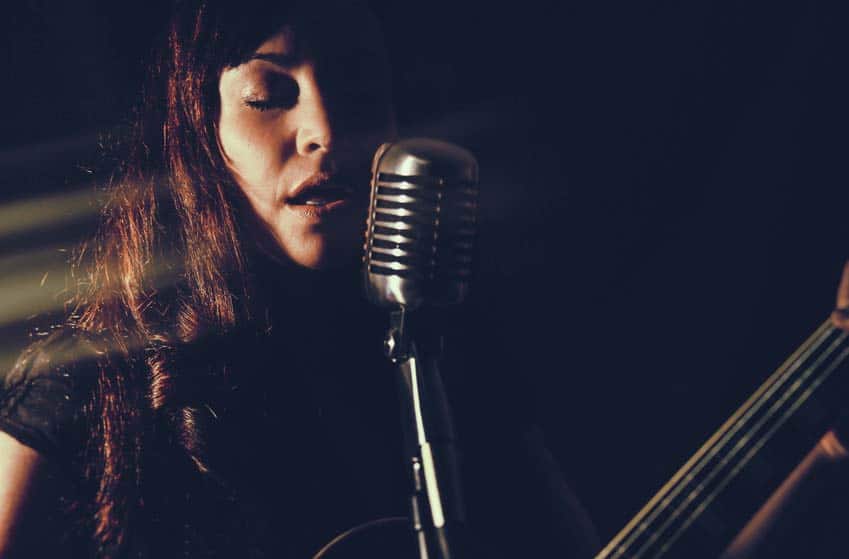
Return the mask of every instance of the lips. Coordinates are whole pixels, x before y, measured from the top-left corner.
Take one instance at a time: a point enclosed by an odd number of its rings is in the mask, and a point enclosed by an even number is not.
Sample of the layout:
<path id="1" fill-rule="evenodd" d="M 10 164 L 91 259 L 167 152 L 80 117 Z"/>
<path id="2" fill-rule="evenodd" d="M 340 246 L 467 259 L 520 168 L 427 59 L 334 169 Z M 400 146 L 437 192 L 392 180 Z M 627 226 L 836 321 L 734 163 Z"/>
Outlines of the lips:
<path id="1" fill-rule="evenodd" d="M 369 182 L 355 179 L 356 174 L 346 175 L 339 173 L 320 173 L 310 177 L 293 188 L 284 200 L 286 209 L 308 223 L 315 224 L 338 218 L 332 216 L 350 215 L 350 208 L 355 207 L 358 192 L 365 192 L 356 185 L 365 187 Z"/>
<path id="2" fill-rule="evenodd" d="M 334 184 L 326 184 L 307 189 L 296 196 L 288 198 L 286 203 L 292 205 L 311 205 L 316 206 L 325 205 L 331 202 L 348 198 L 352 192 L 349 188 Z"/>
<path id="3" fill-rule="evenodd" d="M 286 205 L 299 206 L 312 206 L 319 207 L 350 198 L 354 191 L 349 181 L 339 175 L 317 174 L 304 181 L 295 188 L 285 200 Z"/>

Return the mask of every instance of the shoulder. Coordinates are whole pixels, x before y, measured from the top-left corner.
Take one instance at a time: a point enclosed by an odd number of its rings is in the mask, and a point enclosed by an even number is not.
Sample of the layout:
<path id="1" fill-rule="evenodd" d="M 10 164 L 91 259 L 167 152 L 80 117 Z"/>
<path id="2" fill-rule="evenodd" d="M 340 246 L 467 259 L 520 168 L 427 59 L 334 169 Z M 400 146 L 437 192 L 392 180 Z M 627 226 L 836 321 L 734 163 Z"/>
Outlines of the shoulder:
<path id="1" fill-rule="evenodd" d="M 41 454 L 51 457 L 69 452 L 71 447 L 81 442 L 84 414 L 92 395 L 97 377 L 99 360 L 102 354 L 92 337 L 79 329 L 65 326 L 32 344 L 25 350 L 0 384 L 0 429 Z"/>
<path id="2" fill-rule="evenodd" d="M 471 305 L 451 318 L 446 327 L 446 340 L 444 350 L 444 381 L 458 400 L 455 405 L 459 415 L 468 414 L 466 419 L 485 431 L 491 431 L 494 423 L 498 423 L 500 429 L 521 430 L 537 422 L 535 383 L 538 372 L 529 370 L 522 348 L 507 337 L 500 327 L 501 318 L 494 309 L 479 304 Z"/>

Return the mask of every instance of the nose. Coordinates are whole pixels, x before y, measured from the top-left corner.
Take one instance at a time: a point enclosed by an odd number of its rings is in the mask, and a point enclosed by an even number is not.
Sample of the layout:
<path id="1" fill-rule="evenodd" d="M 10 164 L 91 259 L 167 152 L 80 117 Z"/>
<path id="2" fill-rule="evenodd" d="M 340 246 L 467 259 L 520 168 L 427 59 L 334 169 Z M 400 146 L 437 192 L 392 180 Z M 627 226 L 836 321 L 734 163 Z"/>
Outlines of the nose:
<path id="1" fill-rule="evenodd" d="M 330 150 L 333 137 L 330 114 L 326 103 L 314 79 L 310 79 L 302 90 L 298 104 L 299 114 L 296 136 L 296 150 L 300 155 L 307 156 L 319 153 L 325 153 Z"/>

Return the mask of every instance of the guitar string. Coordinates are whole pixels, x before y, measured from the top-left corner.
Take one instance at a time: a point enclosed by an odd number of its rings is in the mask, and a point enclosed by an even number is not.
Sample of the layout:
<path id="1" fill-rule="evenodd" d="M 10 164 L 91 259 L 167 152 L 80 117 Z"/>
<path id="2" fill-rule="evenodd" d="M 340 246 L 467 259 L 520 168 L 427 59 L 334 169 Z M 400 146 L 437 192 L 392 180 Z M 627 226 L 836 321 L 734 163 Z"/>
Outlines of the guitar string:
<path id="1" fill-rule="evenodd" d="M 664 554 L 668 549 L 692 523 L 696 521 L 706 508 L 737 475 L 769 440 L 774 434 L 808 399 L 814 392 L 838 367 L 844 363 L 849 355 L 849 348 L 845 348 L 828 368 L 824 370 L 821 376 L 816 377 L 812 385 L 797 398 L 771 429 L 748 451 L 741 460 L 727 475 L 711 494 L 706 497 L 661 549 L 656 558 Z"/>
<path id="2" fill-rule="evenodd" d="M 820 342 L 817 338 L 827 329 L 828 324 L 824 323 L 785 362 L 734 414 L 664 486 L 634 518 L 608 545 L 597 557 L 601 558 L 621 546 L 620 553 L 630 547 L 634 539 L 647 529 L 650 524 L 654 523 L 656 516 L 664 510 L 681 489 L 679 482 L 684 476 L 700 470 L 704 465 L 703 459 L 708 452 L 723 442 L 723 438 L 731 428 L 735 426 L 746 411 L 754 405 L 761 403 L 761 395 L 767 391 L 776 381 L 780 381 L 785 369 L 790 369 L 792 365 L 798 365 L 807 355 L 802 355 L 816 340 L 818 348 Z M 634 530 L 639 525 L 640 529 Z"/>
<path id="3" fill-rule="evenodd" d="M 713 466 L 702 479 L 692 478 L 686 480 L 681 489 L 690 489 L 685 501 L 674 508 L 660 528 L 654 531 L 651 538 L 644 544 L 635 557 L 638 557 L 656 541 L 678 517 L 685 513 L 697 497 L 713 479 L 721 474 L 723 468 L 745 448 L 745 443 L 753 438 L 755 432 L 777 415 L 784 412 L 784 407 L 788 400 L 799 388 L 802 382 L 807 380 L 809 376 L 817 372 L 823 361 L 830 357 L 834 350 L 838 348 L 845 337 L 843 334 L 837 341 L 831 343 L 827 351 L 816 358 L 815 362 L 805 367 L 800 376 L 780 398 L 756 422 L 754 426 L 744 431 L 744 436 L 736 442 L 729 439 L 725 446 L 735 445 L 730 452 L 725 449 L 718 464 Z M 765 404 L 776 391 L 772 389 L 760 403 Z M 796 375 L 785 377 L 784 384 Z M 817 344 L 812 351 L 820 348 L 822 344 Z M 794 401 L 790 400 L 789 406 L 792 407 Z M 696 481 L 694 489 L 691 482 Z"/>
<path id="4" fill-rule="evenodd" d="M 745 426 L 745 420 L 758 410 L 771 395 L 786 382 L 800 366 L 806 362 L 810 355 L 819 349 L 834 330 L 830 323 L 826 320 L 749 399 L 702 447 L 655 496 L 646 506 L 602 551 L 597 557 L 602 558 L 614 552 L 614 557 L 619 556 L 630 547 L 634 540 L 647 530 L 657 517 L 720 449 L 727 444 L 727 440 Z M 686 476 L 685 484 L 679 481 Z"/>
<path id="5" fill-rule="evenodd" d="M 746 436 L 739 440 L 731 452 L 727 452 L 718 465 L 714 466 L 702 480 L 698 480 L 694 489 L 690 489 L 690 493 L 685 501 L 674 509 L 666 519 L 662 526 L 653 532 L 652 536 L 640 549 L 634 557 L 638 557 L 655 543 L 661 534 L 665 532 L 674 521 L 687 512 L 688 508 L 693 504 L 695 499 L 716 476 L 721 475 L 723 468 L 745 448 L 745 442 L 753 437 L 753 433 L 778 414 L 784 412 L 786 417 L 778 420 L 781 424 L 795 409 L 794 404 L 795 400 L 789 400 L 790 412 L 785 411 L 785 405 L 794 392 L 798 390 L 802 382 L 807 380 L 809 376 L 817 372 L 824 360 L 830 357 L 846 336 L 844 334 L 837 341 L 832 342 L 828 350 L 817 358 L 815 362 L 804 369 L 800 377 L 770 408 L 754 427 L 745 432 Z M 683 485 L 682 490 L 691 485 L 692 479 L 688 479 Z M 764 444 L 772 433 L 767 433 L 758 448 Z M 730 481 L 730 478 L 719 484 L 723 487 Z M 817 344 L 813 350 L 819 349 L 822 344 Z M 717 496 L 715 494 L 709 497 L 711 501 Z M 770 391 L 770 396 L 776 391 Z M 829 368 L 828 373 L 834 368 Z"/>

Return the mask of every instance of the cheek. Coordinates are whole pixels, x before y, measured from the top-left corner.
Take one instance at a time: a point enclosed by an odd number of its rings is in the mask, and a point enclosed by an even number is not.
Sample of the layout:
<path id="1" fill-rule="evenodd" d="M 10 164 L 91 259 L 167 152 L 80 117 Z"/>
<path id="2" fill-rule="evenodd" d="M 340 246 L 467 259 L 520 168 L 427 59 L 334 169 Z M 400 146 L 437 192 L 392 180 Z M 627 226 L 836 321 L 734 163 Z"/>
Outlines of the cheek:
<path id="1" fill-rule="evenodd" d="M 239 185 L 249 194 L 260 195 L 264 193 L 273 194 L 286 159 L 285 152 L 285 123 L 248 108 L 235 107 L 222 103 L 221 114 L 219 121 L 219 138 L 224 158 Z"/>

